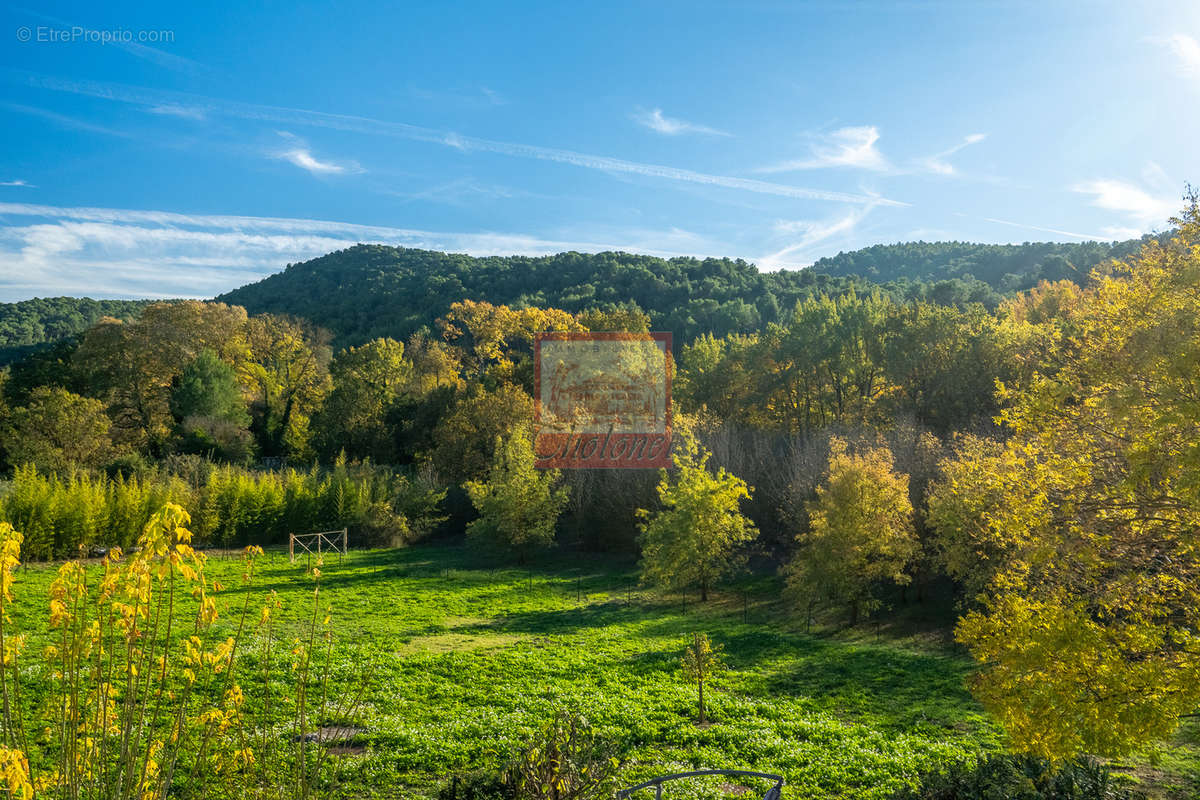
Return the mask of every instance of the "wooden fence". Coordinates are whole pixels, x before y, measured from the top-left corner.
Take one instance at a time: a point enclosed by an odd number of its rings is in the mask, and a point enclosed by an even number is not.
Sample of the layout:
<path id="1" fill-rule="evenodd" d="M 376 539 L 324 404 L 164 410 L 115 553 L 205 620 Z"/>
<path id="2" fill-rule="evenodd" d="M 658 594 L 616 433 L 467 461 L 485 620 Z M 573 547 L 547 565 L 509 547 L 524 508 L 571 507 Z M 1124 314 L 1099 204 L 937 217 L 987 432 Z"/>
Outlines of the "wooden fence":
<path id="1" fill-rule="evenodd" d="M 300 534 L 289 534 L 289 556 L 291 563 L 296 561 L 297 545 L 302 552 L 322 556 L 326 551 L 337 552 L 340 556 L 346 554 L 348 546 L 348 530 L 344 528 L 340 530 Z"/>

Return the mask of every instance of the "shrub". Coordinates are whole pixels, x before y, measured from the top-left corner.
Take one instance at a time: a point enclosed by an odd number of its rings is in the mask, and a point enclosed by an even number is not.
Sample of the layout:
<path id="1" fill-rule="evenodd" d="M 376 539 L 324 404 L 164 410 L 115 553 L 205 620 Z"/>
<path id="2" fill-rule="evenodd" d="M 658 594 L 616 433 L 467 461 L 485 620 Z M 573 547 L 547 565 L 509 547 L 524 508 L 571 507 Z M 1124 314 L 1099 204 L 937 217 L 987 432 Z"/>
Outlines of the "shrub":
<path id="1" fill-rule="evenodd" d="M 438 795 L 439 800 L 611 800 L 615 790 L 615 777 L 620 764 L 617 745 L 595 733 L 585 716 L 559 709 L 549 721 L 536 731 L 514 759 L 503 769 L 492 772 L 476 772 L 456 777 L 442 787 Z"/>
<path id="2" fill-rule="evenodd" d="M 614 745 L 598 736 L 583 716 L 565 711 L 560 711 L 536 733 L 508 769 L 508 781 L 522 800 L 608 800 L 613 796 L 616 773 L 619 763 Z"/>
<path id="3" fill-rule="evenodd" d="M 1139 800 L 1146 795 L 1135 789 L 1118 784 L 1109 770 L 1095 760 L 1084 758 L 1068 762 L 1057 768 L 1050 762 L 1033 756 L 1000 754 L 985 757 L 973 763 L 968 762 L 955 765 L 947 771 L 926 773 L 921 776 L 919 789 L 904 789 L 895 795 L 895 800 Z"/>

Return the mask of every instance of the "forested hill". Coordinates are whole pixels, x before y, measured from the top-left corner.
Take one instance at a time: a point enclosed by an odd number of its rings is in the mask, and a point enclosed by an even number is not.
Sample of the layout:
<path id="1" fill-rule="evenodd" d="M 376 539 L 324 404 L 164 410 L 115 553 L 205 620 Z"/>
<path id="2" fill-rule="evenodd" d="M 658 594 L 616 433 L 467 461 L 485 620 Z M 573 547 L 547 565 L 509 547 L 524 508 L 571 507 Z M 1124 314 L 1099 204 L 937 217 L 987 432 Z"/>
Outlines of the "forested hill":
<path id="1" fill-rule="evenodd" d="M 854 287 L 863 292 L 875 284 L 900 297 L 928 299 L 945 305 L 978 302 L 993 306 L 1005 294 L 1034 286 L 1040 279 L 1085 279 L 1092 267 L 1110 258 L 1136 253 L 1141 240 L 1114 243 L 987 245 L 956 242 L 881 245 L 820 260 L 811 269 L 762 272 L 746 261 L 725 259 L 663 258 L 617 252 L 590 254 L 570 252 L 544 257 L 485 257 L 374 245 L 361 245 L 288 267 L 284 271 L 220 296 L 217 300 L 245 306 L 250 313 L 288 313 L 308 319 L 334 332 L 336 345 L 357 344 L 382 335 L 402 339 L 445 313 L 453 302 L 468 298 L 498 304 L 552 306 L 573 312 L 633 303 L 651 315 L 653 327 L 672 331 L 682 343 L 701 333 L 750 332 L 779 319 L 779 313 L 815 291 L 842 292 Z"/>
<path id="2" fill-rule="evenodd" d="M 1002 245 L 994 245 L 963 242 L 912 242 L 873 246 L 820 259 L 811 266 L 813 270 L 835 276 L 858 276 L 876 282 L 907 281 L 928 283 L 954 279 L 978 279 L 1001 293 L 1029 289 L 1041 280 L 1071 280 L 1082 283 L 1094 267 L 1112 258 L 1122 259 L 1137 252 L 1143 244 L 1155 237 L 1148 235 L 1138 239 L 1107 243 L 1092 241 L 1073 243 L 1044 242 Z"/>
<path id="3" fill-rule="evenodd" d="M 476 258 L 466 255 L 364 244 L 304 262 L 220 296 L 221 301 L 245 306 L 250 313 L 283 313 L 305 318 L 333 332 L 335 346 L 355 345 L 383 335 L 403 339 L 423 326 L 430 326 L 458 300 L 473 299 L 497 304 L 551 306 L 573 312 L 633 303 L 649 314 L 655 328 L 673 331 L 681 343 L 703 333 L 750 332 L 776 320 L 798 300 L 817 292 L 867 291 L 875 285 L 901 298 L 923 298 L 946 305 L 980 302 L 993 307 L 1005 294 L 1035 286 L 1040 279 L 1084 279 L 1093 267 L 1109 258 L 1122 258 L 1136 251 L 1144 239 L 1110 243 L 989 245 L 960 242 L 918 242 L 875 246 L 822 259 L 808 269 L 764 273 L 745 260 L 677 258 L 669 259 L 618 252 L 590 254 L 570 252 L 544 257 L 517 256 Z M 0 366 L 38 347 L 75 335 L 103 316 L 136 317 L 146 302 L 59 297 L 0 304 Z"/>
<path id="4" fill-rule="evenodd" d="M 402 339 L 446 313 L 452 303 L 469 298 L 497 304 L 551 306 L 573 312 L 633 304 L 650 314 L 654 327 L 673 331 L 681 342 L 704 332 L 750 331 L 779 318 L 780 310 L 791 308 L 797 300 L 817 290 L 841 291 L 855 285 L 867 291 L 868 282 L 801 271 L 764 274 L 746 261 L 723 259 L 661 258 L 617 252 L 590 254 L 568 252 L 546 257 L 480 257 L 374 245 L 361 245 L 298 264 L 289 265 L 284 271 L 216 298 L 221 301 L 244 306 L 251 313 L 287 313 L 306 318 L 334 332 L 336 344 L 356 344 L 382 335 Z"/>
<path id="5" fill-rule="evenodd" d="M 149 301 L 135 300 L 94 300 L 90 298 L 53 297 L 33 299 L 14 303 L 0 303 L 0 364 L 8 363 L 45 344 L 61 340 L 81 333 L 102 317 L 109 316 L 126 319 L 136 316 Z"/>

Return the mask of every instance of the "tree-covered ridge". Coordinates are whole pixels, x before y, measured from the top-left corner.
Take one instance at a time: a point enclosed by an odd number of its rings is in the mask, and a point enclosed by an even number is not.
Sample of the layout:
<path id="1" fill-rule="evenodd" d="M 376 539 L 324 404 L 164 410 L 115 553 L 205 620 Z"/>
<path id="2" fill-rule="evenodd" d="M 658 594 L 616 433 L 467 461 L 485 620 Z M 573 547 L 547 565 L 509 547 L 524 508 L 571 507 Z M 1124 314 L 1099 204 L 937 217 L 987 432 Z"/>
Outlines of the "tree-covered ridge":
<path id="1" fill-rule="evenodd" d="M 670 258 L 614 252 L 474 258 L 469 255 L 375 245 L 360 245 L 304 262 L 220 296 L 218 300 L 246 307 L 250 313 L 284 313 L 304 318 L 333 332 L 335 347 L 356 345 L 384 336 L 402 340 L 447 313 L 454 302 L 475 300 L 518 307 L 555 307 L 574 313 L 635 305 L 650 316 L 652 328 L 672 330 L 680 344 L 703 334 L 750 333 L 782 320 L 794 305 L 819 293 L 835 295 L 878 285 L 895 298 L 961 306 L 974 301 L 994 308 L 1003 296 L 1035 286 L 1040 280 L 1085 282 L 1090 270 L 1110 259 L 1131 256 L 1147 238 L 1122 242 L 1046 243 L 991 245 L 962 242 L 916 242 L 875 246 L 818 260 L 811 269 L 762 272 L 746 260 Z M 0 305 L 0 364 L 12 362 L 40 346 L 74 336 L 104 316 L 132 319 L 148 301 L 55 297 Z"/>
<path id="2" fill-rule="evenodd" d="M 805 272 L 763 273 L 747 261 L 726 259 L 662 258 L 618 252 L 588 254 L 569 252 L 543 257 L 514 256 L 477 258 L 465 255 L 374 245 L 360 245 L 303 263 L 290 265 L 282 272 L 218 297 L 220 301 L 243 306 L 252 314 L 268 312 L 298 315 L 334 332 L 335 346 L 357 344 L 382 336 L 402 339 L 446 314 L 454 301 L 475 300 L 518 307 L 555 307 L 574 313 L 593 308 L 612 309 L 633 304 L 649 314 L 653 328 L 672 330 L 679 341 L 687 341 L 702 333 L 748 332 L 779 319 L 781 313 L 818 290 L 837 293 L 866 282 Z"/>
<path id="3" fill-rule="evenodd" d="M 1136 253 L 1143 240 L 1107 243 L 991 245 L 957 242 L 881 245 L 820 260 L 811 269 L 762 272 L 745 260 L 679 257 L 670 259 L 619 252 L 586 253 L 568 252 L 542 257 L 517 256 L 476 258 L 469 255 L 375 245 L 360 245 L 299 264 L 216 298 L 256 313 L 284 313 L 300 316 L 333 332 L 335 346 L 356 345 L 384 335 L 402 340 L 446 313 L 455 301 L 474 300 L 519 307 L 555 307 L 574 313 L 589 309 L 635 305 L 650 316 L 652 328 L 673 331 L 679 343 L 703 334 L 749 333 L 781 320 L 796 303 L 818 294 L 838 295 L 876 285 L 899 300 L 925 300 L 941 305 L 964 305 L 975 301 L 994 308 L 1005 295 L 1033 287 L 1041 280 L 1085 282 L 1092 269 L 1110 259 Z"/>
<path id="4" fill-rule="evenodd" d="M 130 319 L 136 316 L 149 301 L 139 300 L 99 300 L 61 296 L 49 298 L 39 298 L 13 303 L 0 303 L 0 364 L 9 363 L 42 345 L 52 343 L 81 333 L 102 317 L 108 316 L 123 319 Z"/>
<path id="5" fill-rule="evenodd" d="M 1040 281 L 1070 280 L 1081 283 L 1086 280 L 1092 269 L 1111 259 L 1123 259 L 1136 253 L 1145 242 L 1158 237 L 1147 235 L 1139 239 L 1109 242 L 1090 241 L 1071 243 L 1039 242 L 997 245 L 955 241 L 882 244 L 819 259 L 810 267 L 814 271 L 838 277 L 856 276 L 878 282 L 902 281 L 928 283 L 948 280 L 981 281 L 997 291 L 1008 293 L 1032 288 Z"/>

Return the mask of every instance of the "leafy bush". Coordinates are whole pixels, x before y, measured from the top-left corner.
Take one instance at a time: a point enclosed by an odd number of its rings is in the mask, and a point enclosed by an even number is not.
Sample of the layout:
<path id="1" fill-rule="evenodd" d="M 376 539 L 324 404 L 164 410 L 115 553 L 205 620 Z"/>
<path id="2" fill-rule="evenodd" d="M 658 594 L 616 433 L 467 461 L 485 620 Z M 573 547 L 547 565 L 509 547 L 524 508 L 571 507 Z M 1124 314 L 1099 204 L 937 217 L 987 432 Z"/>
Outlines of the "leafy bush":
<path id="1" fill-rule="evenodd" d="M 1056 769 L 1051 762 L 1031 756 L 1013 755 L 992 755 L 975 762 L 960 763 L 943 772 L 933 772 L 922 775 L 919 788 L 903 790 L 895 795 L 895 800 L 1138 800 L 1146 796 L 1137 790 L 1118 784 L 1109 770 L 1093 759 L 1084 758 L 1069 762 Z"/>
<path id="2" fill-rule="evenodd" d="M 620 765 L 615 744 L 597 735 L 585 717 L 560 709 L 549 722 L 540 727 L 505 769 L 495 772 L 478 772 L 456 777 L 439 791 L 439 800 L 609 800 L 614 795 L 616 772 Z"/>
<path id="3" fill-rule="evenodd" d="M 508 769 L 508 780 L 515 787 L 516 796 L 524 800 L 607 800 L 613 796 L 616 771 L 619 764 L 614 744 L 597 735 L 586 718 L 568 711 L 560 711 L 537 732 Z"/>
<path id="4" fill-rule="evenodd" d="M 516 800 L 516 791 L 503 773 L 484 770 L 456 776 L 440 788 L 437 796 L 439 800 Z"/>

